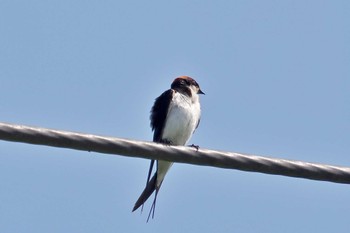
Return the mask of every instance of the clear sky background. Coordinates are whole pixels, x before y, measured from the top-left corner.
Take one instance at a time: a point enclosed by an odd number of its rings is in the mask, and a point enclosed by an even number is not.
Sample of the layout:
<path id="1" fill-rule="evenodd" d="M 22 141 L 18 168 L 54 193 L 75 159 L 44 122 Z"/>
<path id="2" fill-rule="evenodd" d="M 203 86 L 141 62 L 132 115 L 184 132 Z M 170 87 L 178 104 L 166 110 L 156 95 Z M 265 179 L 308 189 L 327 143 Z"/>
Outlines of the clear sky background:
<path id="1" fill-rule="evenodd" d="M 201 97 L 202 109 L 201 124 L 190 142 L 205 148 L 344 166 L 350 166 L 350 1 L 276 1 L 141 1 L 40 1 L 0 0 L 0 121 L 49 128 L 150 141 L 152 134 L 149 124 L 149 111 L 155 98 L 168 88 L 175 77 L 186 74 L 196 79 L 206 95 Z M 149 164 L 149 160 L 0 141 L 0 233 L 32 232 L 232 232 L 350 232 L 350 186 L 341 184 L 182 164 L 175 164 L 167 175 L 159 195 L 155 219 L 145 224 L 150 203 L 146 204 L 144 214 L 130 212 L 144 186 Z"/>

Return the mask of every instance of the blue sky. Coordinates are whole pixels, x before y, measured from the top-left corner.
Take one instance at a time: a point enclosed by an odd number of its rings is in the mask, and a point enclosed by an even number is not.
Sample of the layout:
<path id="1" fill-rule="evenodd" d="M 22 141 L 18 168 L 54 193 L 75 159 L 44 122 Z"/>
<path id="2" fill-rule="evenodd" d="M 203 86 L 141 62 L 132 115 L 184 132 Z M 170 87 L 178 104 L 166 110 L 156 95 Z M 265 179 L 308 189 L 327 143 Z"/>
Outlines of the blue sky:
<path id="1" fill-rule="evenodd" d="M 0 121 L 72 131 L 142 140 L 152 140 L 152 134 L 149 125 L 149 111 L 155 98 L 168 88 L 175 77 L 185 74 L 195 78 L 206 95 L 202 97 L 202 121 L 191 142 L 206 148 L 344 166 L 350 166 L 350 106 L 350 1 L 170 1 L 11 1 L 1 0 L 0 5 Z M 223 169 L 182 164 L 174 165 L 164 181 L 158 200 L 155 219 L 146 224 L 148 204 L 143 214 L 130 212 L 144 186 L 149 164 L 147 160 L 0 141 L 0 232 L 242 232 L 345 232 L 349 230 L 350 187 L 346 185 Z"/>

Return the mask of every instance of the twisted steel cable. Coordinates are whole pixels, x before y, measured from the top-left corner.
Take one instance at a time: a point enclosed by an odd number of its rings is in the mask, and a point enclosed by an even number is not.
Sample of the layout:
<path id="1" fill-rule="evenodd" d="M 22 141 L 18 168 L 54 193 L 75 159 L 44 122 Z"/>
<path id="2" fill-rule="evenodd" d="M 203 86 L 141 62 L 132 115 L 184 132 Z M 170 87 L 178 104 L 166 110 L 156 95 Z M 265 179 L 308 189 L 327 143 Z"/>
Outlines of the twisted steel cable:
<path id="1" fill-rule="evenodd" d="M 41 128 L 10 124 L 0 123 L 0 139 L 2 140 L 66 148 L 110 154 L 151 159 L 171 161 L 181 163 L 186 163 L 199 165 L 233 169 L 279 175 L 340 183 L 345 183 L 350 184 L 350 167 L 342 167 L 281 159 L 271 158 L 253 155 L 229 152 L 223 152 L 205 149 L 199 149 L 182 146 L 168 146 L 161 144 L 150 142 L 130 140 L 118 138 L 101 136 L 64 131 Z"/>

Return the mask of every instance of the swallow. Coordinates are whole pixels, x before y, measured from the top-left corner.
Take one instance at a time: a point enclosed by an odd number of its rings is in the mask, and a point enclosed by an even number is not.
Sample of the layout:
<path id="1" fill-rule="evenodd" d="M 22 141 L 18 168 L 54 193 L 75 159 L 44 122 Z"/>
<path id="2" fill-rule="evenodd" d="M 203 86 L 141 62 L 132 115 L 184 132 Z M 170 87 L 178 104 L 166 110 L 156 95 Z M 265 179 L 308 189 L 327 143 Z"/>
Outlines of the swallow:
<path id="1" fill-rule="evenodd" d="M 153 136 L 153 141 L 161 144 L 182 146 L 187 143 L 200 123 L 201 111 L 199 95 L 204 93 L 200 88 L 197 82 L 189 76 L 181 76 L 172 81 L 171 88 L 162 93 L 155 101 L 151 110 L 150 121 L 150 125 L 154 133 Z M 146 186 L 133 207 L 133 212 L 143 205 L 155 190 L 155 195 L 147 220 L 148 221 L 151 215 L 154 219 L 154 214 L 158 192 L 168 171 L 173 163 L 160 160 L 151 160 L 150 166 L 147 178 Z M 156 170 L 151 179 L 154 162 L 156 162 Z"/>

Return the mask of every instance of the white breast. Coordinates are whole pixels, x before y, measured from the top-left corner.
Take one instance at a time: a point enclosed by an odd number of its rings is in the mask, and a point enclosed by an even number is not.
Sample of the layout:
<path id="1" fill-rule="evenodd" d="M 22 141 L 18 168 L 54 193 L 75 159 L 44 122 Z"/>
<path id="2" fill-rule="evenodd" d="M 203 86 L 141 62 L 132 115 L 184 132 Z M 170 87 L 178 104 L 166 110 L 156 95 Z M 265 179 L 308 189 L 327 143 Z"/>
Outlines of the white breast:
<path id="1" fill-rule="evenodd" d="M 170 104 L 169 109 L 162 136 L 162 139 L 165 139 L 169 141 L 174 145 L 185 145 L 189 140 L 195 130 L 200 118 L 200 105 L 198 95 L 194 94 L 192 98 L 184 95 L 176 91 Z"/>

